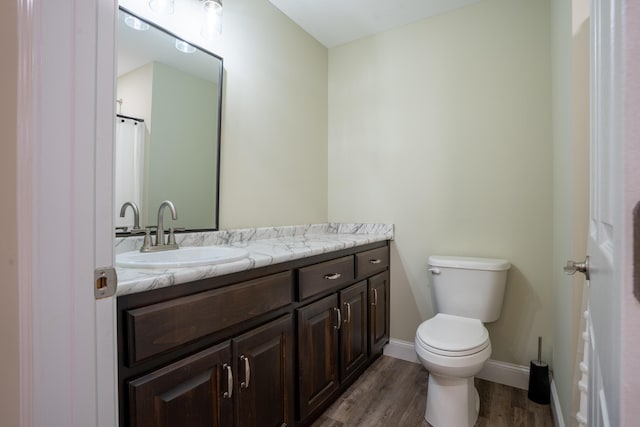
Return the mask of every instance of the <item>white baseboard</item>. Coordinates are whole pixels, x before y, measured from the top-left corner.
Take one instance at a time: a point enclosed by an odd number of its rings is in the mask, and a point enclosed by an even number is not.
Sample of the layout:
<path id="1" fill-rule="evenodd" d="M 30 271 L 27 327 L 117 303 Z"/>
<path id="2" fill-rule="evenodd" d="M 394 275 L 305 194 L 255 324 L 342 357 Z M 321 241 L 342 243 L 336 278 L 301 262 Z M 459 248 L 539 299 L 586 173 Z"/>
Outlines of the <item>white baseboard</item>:
<path id="1" fill-rule="evenodd" d="M 490 359 L 485 365 L 482 371 L 475 377 L 485 380 L 525 390 L 528 390 L 529 376 L 529 367 Z"/>
<path id="2" fill-rule="evenodd" d="M 389 343 L 385 346 L 383 350 L 383 354 L 388 356 L 407 361 L 415 363 L 420 363 L 415 350 L 414 343 L 401 340 L 394 339 L 390 339 Z"/>
<path id="3" fill-rule="evenodd" d="M 485 380 L 521 389 L 527 390 L 529 379 L 529 367 L 493 360 L 489 360 L 481 372 L 476 377 Z M 390 342 L 384 348 L 383 354 L 388 356 L 415 363 L 420 363 L 415 351 L 414 343 L 390 338 Z"/>
<path id="4" fill-rule="evenodd" d="M 553 379 L 551 381 L 551 410 L 554 422 L 554 427 L 565 427 L 564 421 L 557 391 L 555 383 Z"/>

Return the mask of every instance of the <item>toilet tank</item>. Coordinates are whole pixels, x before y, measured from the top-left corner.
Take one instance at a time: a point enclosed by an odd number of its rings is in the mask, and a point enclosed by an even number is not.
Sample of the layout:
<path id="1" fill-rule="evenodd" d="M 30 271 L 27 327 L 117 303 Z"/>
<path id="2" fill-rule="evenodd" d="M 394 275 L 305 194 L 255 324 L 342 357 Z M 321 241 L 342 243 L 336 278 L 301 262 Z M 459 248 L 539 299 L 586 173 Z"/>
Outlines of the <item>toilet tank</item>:
<path id="1" fill-rule="evenodd" d="M 443 313 L 478 319 L 484 323 L 496 321 L 499 317 L 502 307 L 507 275 L 510 265 L 509 261 L 502 259 L 444 256 L 430 256 L 428 260 L 429 269 L 432 280 L 436 309 L 438 313 Z"/>

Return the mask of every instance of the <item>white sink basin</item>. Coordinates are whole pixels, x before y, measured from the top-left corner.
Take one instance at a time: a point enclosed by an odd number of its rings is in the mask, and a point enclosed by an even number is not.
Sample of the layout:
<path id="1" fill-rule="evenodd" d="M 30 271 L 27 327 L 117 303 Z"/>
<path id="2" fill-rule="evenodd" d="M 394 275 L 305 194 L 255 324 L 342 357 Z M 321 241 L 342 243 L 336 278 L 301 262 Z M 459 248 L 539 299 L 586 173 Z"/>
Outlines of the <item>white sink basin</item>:
<path id="1" fill-rule="evenodd" d="M 184 247 L 174 250 L 155 252 L 146 252 L 132 251 L 116 255 L 116 265 L 120 267 L 139 268 L 156 268 L 160 269 L 167 268 L 192 267 L 224 263 L 236 261 L 248 257 L 248 253 L 245 249 L 220 246 L 206 246 L 204 247 Z"/>

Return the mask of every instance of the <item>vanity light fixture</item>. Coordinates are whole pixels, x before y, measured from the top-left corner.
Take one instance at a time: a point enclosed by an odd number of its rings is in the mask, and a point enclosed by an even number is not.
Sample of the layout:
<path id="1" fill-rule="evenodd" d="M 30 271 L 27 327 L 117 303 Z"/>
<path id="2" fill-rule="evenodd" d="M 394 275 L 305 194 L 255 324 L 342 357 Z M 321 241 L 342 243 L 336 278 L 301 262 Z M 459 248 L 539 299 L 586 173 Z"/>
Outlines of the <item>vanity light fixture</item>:
<path id="1" fill-rule="evenodd" d="M 174 0 L 149 0 L 148 4 L 150 9 L 160 14 L 166 15 L 170 15 L 174 13 Z"/>
<path id="2" fill-rule="evenodd" d="M 129 27 L 135 30 L 140 31 L 145 31 L 149 30 L 150 26 L 145 22 L 135 17 L 130 15 L 126 15 L 124 19 L 125 24 Z"/>
<path id="3" fill-rule="evenodd" d="M 207 40 L 213 40 L 216 36 L 221 34 L 222 16 L 222 0 L 203 0 L 202 3 L 203 15 L 201 27 L 201 35 Z"/>
<path id="4" fill-rule="evenodd" d="M 194 53 L 196 50 L 196 48 L 183 40 L 177 39 L 175 41 L 175 46 L 178 51 L 185 53 Z"/>

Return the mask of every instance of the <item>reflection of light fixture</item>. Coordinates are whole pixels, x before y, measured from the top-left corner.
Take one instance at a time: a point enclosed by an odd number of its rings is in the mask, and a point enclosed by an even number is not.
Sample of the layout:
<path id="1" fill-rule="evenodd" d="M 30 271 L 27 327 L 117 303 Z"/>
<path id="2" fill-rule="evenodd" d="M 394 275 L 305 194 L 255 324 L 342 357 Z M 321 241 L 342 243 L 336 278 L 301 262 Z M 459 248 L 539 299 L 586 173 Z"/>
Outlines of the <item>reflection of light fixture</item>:
<path id="1" fill-rule="evenodd" d="M 193 53 L 197 50 L 196 49 L 195 47 L 182 40 L 176 38 L 175 42 L 175 46 L 178 51 L 185 53 Z"/>
<path id="2" fill-rule="evenodd" d="M 202 2 L 203 16 L 201 27 L 201 35 L 208 40 L 212 40 L 217 35 L 221 34 L 222 14 L 222 0 L 205 0 Z"/>
<path id="3" fill-rule="evenodd" d="M 151 27 L 147 23 L 135 17 L 130 15 L 126 15 L 124 19 L 125 24 L 131 28 L 135 30 L 141 31 L 145 31 L 149 29 Z"/>
<path id="4" fill-rule="evenodd" d="M 166 15 L 174 14 L 174 0 L 149 0 L 148 6 L 155 12 Z"/>

